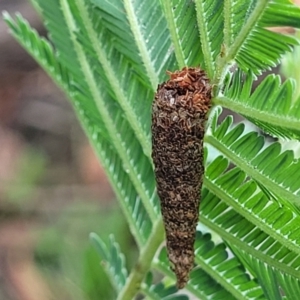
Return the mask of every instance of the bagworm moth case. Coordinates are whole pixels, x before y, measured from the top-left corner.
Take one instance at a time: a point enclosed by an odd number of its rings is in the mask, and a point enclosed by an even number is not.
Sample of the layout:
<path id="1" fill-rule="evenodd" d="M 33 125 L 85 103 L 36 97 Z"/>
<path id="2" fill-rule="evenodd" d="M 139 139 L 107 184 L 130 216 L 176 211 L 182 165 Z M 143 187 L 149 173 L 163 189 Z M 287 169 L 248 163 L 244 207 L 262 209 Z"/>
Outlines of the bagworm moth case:
<path id="1" fill-rule="evenodd" d="M 152 108 L 152 156 L 154 163 L 158 194 L 161 202 L 161 209 L 166 233 L 168 257 L 177 278 L 177 288 L 183 288 L 189 279 L 189 274 L 194 265 L 194 243 L 198 219 L 202 180 L 204 172 L 203 153 L 203 140 L 205 129 L 206 116 L 211 104 L 211 87 L 204 71 L 198 68 L 184 68 L 180 71 L 168 72 L 170 79 L 166 82 L 159 85 Z"/>

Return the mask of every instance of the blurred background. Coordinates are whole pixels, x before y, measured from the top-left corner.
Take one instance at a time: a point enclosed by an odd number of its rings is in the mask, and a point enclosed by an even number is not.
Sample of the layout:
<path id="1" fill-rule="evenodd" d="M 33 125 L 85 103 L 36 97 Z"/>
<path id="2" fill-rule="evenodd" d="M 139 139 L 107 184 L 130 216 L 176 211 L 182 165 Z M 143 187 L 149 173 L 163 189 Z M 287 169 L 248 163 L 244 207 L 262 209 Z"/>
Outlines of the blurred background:
<path id="1" fill-rule="evenodd" d="M 134 244 L 108 181 L 77 121 L 68 101 L 51 80 L 9 34 L 6 26 L 1 17 L 0 22 L 0 300 L 77 300 L 114 299 L 111 287 L 100 265 L 100 258 L 89 242 L 89 233 L 93 231 L 107 240 L 111 232 L 115 235 L 131 265 L 131 259 L 136 255 Z M 20 12 L 41 35 L 47 34 L 39 18 L 27 0 L 0 0 L 0 11 L 6 10 L 11 13 Z"/>

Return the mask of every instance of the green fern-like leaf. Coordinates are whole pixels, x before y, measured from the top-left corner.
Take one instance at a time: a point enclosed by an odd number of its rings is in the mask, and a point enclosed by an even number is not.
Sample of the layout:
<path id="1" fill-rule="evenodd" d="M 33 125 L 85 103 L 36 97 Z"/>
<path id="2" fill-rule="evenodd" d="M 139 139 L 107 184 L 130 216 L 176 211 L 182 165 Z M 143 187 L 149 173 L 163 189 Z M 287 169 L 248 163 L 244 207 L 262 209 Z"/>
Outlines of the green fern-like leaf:
<path id="1" fill-rule="evenodd" d="M 199 33 L 197 29 L 196 14 L 196 10 L 193 2 L 184 0 L 176 0 L 172 1 L 161 1 L 161 4 L 164 10 L 171 38 L 174 46 L 174 50 L 179 67 L 181 68 L 187 65 L 190 66 L 204 65 L 203 54 L 202 56 L 201 46 L 199 43 Z"/>
<path id="2" fill-rule="evenodd" d="M 222 299 L 226 298 L 233 299 L 235 298 L 225 289 L 213 279 L 213 278 L 200 268 L 196 268 L 198 269 L 194 269 L 190 275 L 190 280 L 186 287 L 186 289 L 196 297 L 200 299 Z M 169 263 L 167 257 L 166 249 L 164 247 L 160 252 L 158 257 L 154 261 L 154 268 L 163 274 L 175 279 L 174 274 L 170 271 Z"/>
<path id="3" fill-rule="evenodd" d="M 120 251 L 119 245 L 115 241 L 114 237 L 110 235 L 110 240 L 107 246 L 95 233 L 91 233 L 90 238 L 102 259 L 103 264 L 112 284 L 118 292 L 121 291 L 125 284 L 128 274 L 125 264 L 125 257 Z"/>
<path id="4" fill-rule="evenodd" d="M 300 131 L 299 127 L 300 121 L 300 115 L 299 111 L 300 103 L 300 99 L 293 101 L 294 82 L 291 80 L 287 80 L 282 84 L 279 76 L 271 75 L 267 76 L 259 85 L 255 90 L 255 92 L 251 93 L 254 77 L 250 72 L 245 78 L 242 72 L 236 72 L 232 79 L 231 83 L 227 85 L 223 95 L 216 98 L 215 103 L 234 110 L 239 113 L 271 135 L 290 139 L 293 138 L 299 140 L 300 138 Z"/>
<path id="5" fill-rule="evenodd" d="M 250 254 L 263 262 L 297 278 L 300 277 L 300 255 L 292 251 L 260 229 L 240 214 L 238 214 L 235 210 L 206 189 L 204 189 L 202 193 L 201 210 L 199 218 L 202 223 L 217 233 L 227 242 Z"/>
<path id="6" fill-rule="evenodd" d="M 246 174 L 238 168 L 233 168 L 228 171 L 223 172 L 225 167 L 229 162 L 224 158 L 219 158 L 208 165 L 206 172 L 206 177 L 203 182 L 209 190 L 235 209 L 238 213 L 242 215 L 261 229 L 296 253 L 300 254 L 300 236 L 298 232 L 300 221 L 299 216 L 294 216 L 293 211 L 288 207 L 275 202 L 271 202 L 259 188 L 255 182 L 251 180 L 247 180 Z M 223 169 L 220 169 L 220 159 L 222 162 Z"/>
<path id="7" fill-rule="evenodd" d="M 300 187 L 300 183 L 297 179 L 297 174 L 299 169 L 300 163 L 299 159 L 296 159 L 292 151 L 286 151 L 282 152 L 280 143 L 276 142 L 268 145 L 264 140 L 264 138 L 255 132 L 244 133 L 245 129 L 244 123 L 232 128 L 232 118 L 228 117 L 221 125 L 212 130 L 211 134 L 207 134 L 205 140 L 222 152 L 235 164 L 247 172 L 247 174 L 258 181 L 263 185 L 268 188 L 283 199 L 299 204 Z M 267 156 L 273 160 L 266 160 Z"/>
<path id="8" fill-rule="evenodd" d="M 197 14 L 197 19 L 200 36 L 201 43 L 204 59 L 204 65 L 209 78 L 213 79 L 216 71 L 217 56 L 221 53 L 221 46 L 223 38 L 223 12 L 223 5 L 222 1 L 207 1 L 201 0 L 195 2 Z"/>
<path id="9" fill-rule="evenodd" d="M 242 70 L 246 71 L 251 70 L 256 74 L 260 74 L 262 70 L 266 70 L 273 66 L 277 65 L 281 56 L 284 52 L 292 50 L 292 46 L 298 44 L 298 41 L 293 37 L 276 33 L 265 28 L 265 26 L 279 26 L 283 23 L 288 24 L 295 24 L 300 15 L 300 10 L 294 6 L 293 9 L 294 14 L 292 17 L 287 13 L 283 13 L 291 3 L 287 0 L 274 0 L 272 1 L 266 0 L 260 1 L 224 1 L 225 13 L 225 25 L 224 29 L 225 35 L 224 39 L 225 43 L 224 45 L 225 49 L 224 61 L 228 62 L 233 58 Z M 270 16 L 272 16 L 272 22 L 270 22 Z"/>
<path id="10" fill-rule="evenodd" d="M 261 288 L 246 274 L 238 261 L 233 258 L 229 258 L 227 250 L 224 244 L 215 245 L 211 239 L 211 235 L 198 232 L 197 235 L 195 247 L 196 261 L 199 266 L 192 271 L 190 280 L 186 288 L 201 299 L 224 299 L 264 299 Z M 163 273 L 169 273 L 168 267 L 168 263 L 165 249 L 162 249 L 158 258 L 154 263 L 156 268 Z"/>
<path id="11" fill-rule="evenodd" d="M 123 49 L 120 49 L 120 42 L 118 48 L 120 52 L 129 51 L 134 51 L 134 53 L 138 53 L 143 63 L 146 70 L 147 76 L 150 80 L 153 90 L 155 90 L 160 79 L 165 78 L 165 70 L 170 68 L 175 63 L 172 54 L 170 39 L 166 25 L 165 19 L 158 1 L 141 1 L 137 2 L 128 0 L 122 1 L 118 0 L 113 2 L 109 1 L 105 1 L 93 0 L 92 2 L 98 7 L 101 12 L 100 15 L 108 26 L 113 30 L 114 37 L 124 40 L 124 36 L 122 35 L 122 31 L 126 31 L 125 35 L 130 35 L 130 39 L 126 39 L 126 43 L 121 43 Z M 113 10 L 116 13 L 113 18 L 122 18 L 123 22 L 115 22 L 109 19 L 109 13 Z M 127 21 L 123 17 L 124 11 L 127 13 Z M 115 37 L 115 32 L 119 32 L 121 33 Z M 144 73 L 140 66 L 138 69 Z M 159 48 L 161 51 L 154 51 Z M 138 48 L 137 52 L 134 48 Z M 165 56 L 167 52 L 169 56 Z"/>
<path id="12" fill-rule="evenodd" d="M 150 284 L 142 284 L 142 291 L 144 295 L 151 299 L 158 300 L 162 299 L 165 300 L 173 300 L 171 299 L 178 300 L 187 300 L 190 298 L 186 295 L 182 294 L 178 294 L 178 290 L 177 289 L 174 285 L 168 286 L 161 282 L 159 283 L 154 285 Z"/>
<path id="13" fill-rule="evenodd" d="M 31 30 L 27 23 L 20 16 L 15 23 L 7 14 L 6 18 L 10 25 L 15 35 L 31 53 L 33 53 L 37 58 L 41 57 L 39 61 L 46 71 L 56 79 L 58 83 L 66 92 L 74 97 L 74 104 L 80 119 L 103 164 L 107 167 L 110 179 L 121 202 L 121 205 L 139 245 L 143 244 L 151 229 L 151 225 L 140 198 L 135 189 L 130 178 L 128 178 L 128 171 L 124 170 L 124 165 L 111 145 L 109 138 L 109 134 L 105 129 L 105 125 L 97 112 L 97 108 L 93 101 L 88 101 L 91 96 L 88 91 L 84 92 L 80 87 L 74 85 L 74 80 L 71 73 L 60 64 L 57 60 L 50 45 L 43 38 L 40 41 L 35 31 Z M 151 175 L 152 169 L 146 158 L 144 158 L 144 164 L 140 164 L 141 168 L 141 175 L 146 176 L 152 186 L 152 192 L 147 199 L 147 201 L 157 201 L 154 191 L 154 181 L 146 170 L 150 170 Z M 121 122 L 126 121 L 122 118 L 117 116 L 117 111 L 114 109 L 115 120 Z M 127 130 L 123 137 L 127 136 L 129 143 L 133 142 L 130 136 L 130 131 Z M 139 149 L 133 146 L 131 154 L 136 157 L 136 152 Z M 127 129 L 123 125 L 120 129 Z M 140 157 L 139 163 L 142 163 Z"/>
<path id="14" fill-rule="evenodd" d="M 300 292 L 300 284 L 299 277 L 297 278 L 293 277 L 282 272 L 278 272 L 273 268 L 266 264 L 256 259 L 247 253 L 245 253 L 239 249 L 234 247 L 233 250 L 245 263 L 249 269 L 257 278 L 264 291 L 266 298 L 272 300 L 277 299 L 275 300 L 287 299 L 291 300 L 297 298 Z"/>

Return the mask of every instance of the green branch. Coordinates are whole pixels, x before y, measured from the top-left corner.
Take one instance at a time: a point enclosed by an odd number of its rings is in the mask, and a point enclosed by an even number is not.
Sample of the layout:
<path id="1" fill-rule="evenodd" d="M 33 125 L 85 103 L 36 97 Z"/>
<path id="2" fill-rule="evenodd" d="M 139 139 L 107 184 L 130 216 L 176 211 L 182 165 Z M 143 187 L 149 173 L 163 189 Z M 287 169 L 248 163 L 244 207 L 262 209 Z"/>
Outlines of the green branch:
<path id="1" fill-rule="evenodd" d="M 140 288 L 143 279 L 148 271 L 150 270 L 152 261 L 157 250 L 163 241 L 164 237 L 164 231 L 163 227 L 162 218 L 160 217 L 156 222 L 153 227 L 152 232 L 145 246 L 141 251 L 137 262 L 135 266 L 131 272 L 123 289 L 118 296 L 117 300 L 132 300 L 137 293 Z"/>
<path id="2" fill-rule="evenodd" d="M 255 8 L 247 20 L 247 21 L 240 32 L 235 39 L 233 44 L 230 47 L 225 58 L 225 61 L 229 62 L 236 57 L 237 54 L 247 38 L 250 34 L 253 29 L 263 13 L 270 1 L 268 0 L 259 0 L 261 1 L 257 1 L 257 4 Z"/>
<path id="3" fill-rule="evenodd" d="M 230 47 L 232 39 L 232 30 L 231 23 L 232 9 L 232 5 L 234 5 L 231 0 L 224 0 L 224 45 L 226 49 Z"/>
<path id="4" fill-rule="evenodd" d="M 233 44 L 227 49 L 224 57 L 219 60 L 219 64 L 217 66 L 215 80 L 222 79 L 225 72 L 227 68 L 232 62 L 235 58 L 248 37 L 262 15 L 265 9 L 270 1 L 268 0 L 261 0 L 257 1 L 257 5 L 247 20 L 247 21 L 240 32 L 234 40 Z M 230 25 L 226 17 L 225 20 L 226 30 L 225 34 L 227 44 L 230 40 L 230 36 L 226 37 L 231 32 L 229 29 Z M 229 9 L 227 4 L 224 8 Z M 225 47 L 229 46 L 225 44 Z"/>

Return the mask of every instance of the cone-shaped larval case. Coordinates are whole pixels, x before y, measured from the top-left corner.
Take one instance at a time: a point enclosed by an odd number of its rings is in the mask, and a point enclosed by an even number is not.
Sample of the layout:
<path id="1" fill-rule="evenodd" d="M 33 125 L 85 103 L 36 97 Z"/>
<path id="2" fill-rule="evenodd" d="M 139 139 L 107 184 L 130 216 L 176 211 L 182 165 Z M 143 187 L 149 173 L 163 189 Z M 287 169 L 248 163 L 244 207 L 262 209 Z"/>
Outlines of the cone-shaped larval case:
<path id="1" fill-rule="evenodd" d="M 205 129 L 206 116 L 211 104 L 211 87 L 204 71 L 198 68 L 184 68 L 180 71 L 169 73 L 170 79 L 159 86 L 153 103 L 152 112 L 152 156 L 154 163 L 158 194 L 161 202 L 161 209 L 166 233 L 168 257 L 177 278 L 177 288 L 183 288 L 189 279 L 189 274 L 194 264 L 194 243 L 198 219 L 202 180 L 204 172 L 203 155 L 203 140 Z"/>

